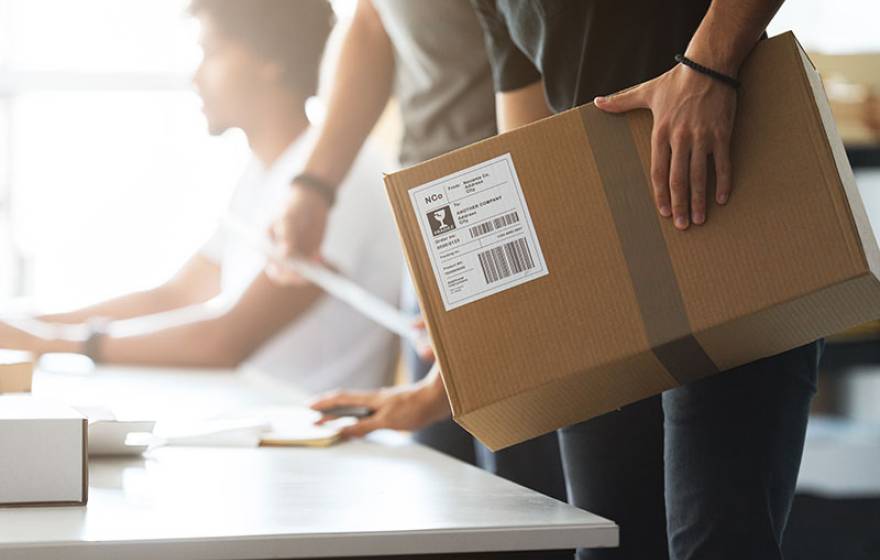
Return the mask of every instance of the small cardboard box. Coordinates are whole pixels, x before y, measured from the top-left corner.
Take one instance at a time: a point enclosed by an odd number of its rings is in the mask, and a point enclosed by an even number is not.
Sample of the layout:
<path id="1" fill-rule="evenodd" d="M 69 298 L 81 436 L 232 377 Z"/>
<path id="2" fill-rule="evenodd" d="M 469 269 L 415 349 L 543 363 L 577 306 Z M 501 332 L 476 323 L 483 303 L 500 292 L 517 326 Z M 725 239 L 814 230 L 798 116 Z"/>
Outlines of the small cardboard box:
<path id="1" fill-rule="evenodd" d="M 386 185 L 407 258 L 443 374 L 455 420 L 492 449 L 502 448 L 569 424 L 582 421 L 652 395 L 880 317 L 880 256 L 817 73 L 791 32 L 757 44 L 742 69 L 732 150 L 735 189 L 726 207 L 710 206 L 707 224 L 679 232 L 655 211 L 649 180 L 651 114 L 646 110 L 611 116 L 588 104 L 386 176 Z"/>
<path id="2" fill-rule="evenodd" d="M 31 391 L 34 366 L 33 356 L 28 352 L 0 349 L 0 394 L 5 393 L 26 393 Z"/>
<path id="3" fill-rule="evenodd" d="M 39 506 L 86 505 L 88 492 L 87 419 L 69 407 L 28 395 L 2 395 L 0 399 L 0 507 L 15 506 Z"/>

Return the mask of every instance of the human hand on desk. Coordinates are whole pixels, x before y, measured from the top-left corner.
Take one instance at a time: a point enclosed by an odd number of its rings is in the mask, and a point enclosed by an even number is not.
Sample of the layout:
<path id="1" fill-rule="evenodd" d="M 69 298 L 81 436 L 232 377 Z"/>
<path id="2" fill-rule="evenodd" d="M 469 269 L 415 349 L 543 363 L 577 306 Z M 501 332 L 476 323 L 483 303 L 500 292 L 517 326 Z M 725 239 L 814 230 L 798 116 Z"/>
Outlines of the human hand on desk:
<path id="1" fill-rule="evenodd" d="M 449 417 L 451 412 L 437 364 L 425 379 L 417 383 L 405 386 L 384 388 L 372 391 L 341 391 L 320 397 L 310 405 L 312 409 L 319 411 L 337 407 L 366 407 L 374 412 L 371 416 L 361 419 L 341 432 L 344 437 L 362 437 L 375 430 L 388 429 L 407 431 L 417 430 Z M 319 424 L 334 419 L 333 417 L 323 417 Z"/>

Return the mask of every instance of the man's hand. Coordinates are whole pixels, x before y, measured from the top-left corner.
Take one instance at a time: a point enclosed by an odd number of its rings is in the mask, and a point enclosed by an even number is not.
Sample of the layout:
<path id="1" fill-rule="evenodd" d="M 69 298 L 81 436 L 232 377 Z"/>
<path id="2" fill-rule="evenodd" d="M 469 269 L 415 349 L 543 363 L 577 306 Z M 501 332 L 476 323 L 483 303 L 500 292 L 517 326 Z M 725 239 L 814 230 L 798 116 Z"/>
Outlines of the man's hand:
<path id="1" fill-rule="evenodd" d="M 595 105 L 603 111 L 618 113 L 640 108 L 650 109 L 654 118 L 651 149 L 651 180 L 656 206 L 663 217 L 673 216 L 675 228 L 685 230 L 691 222 L 699 225 L 705 223 L 707 212 L 707 192 L 710 158 L 714 161 L 716 180 L 715 201 L 722 206 L 728 201 L 731 191 L 730 143 L 736 107 L 736 91 L 727 85 L 679 64 L 661 76 L 613 96 L 595 98 Z"/>
<path id="2" fill-rule="evenodd" d="M 408 386 L 385 388 L 373 391 L 340 392 L 321 397 L 310 404 L 311 408 L 319 411 L 339 406 L 351 406 L 366 407 L 374 411 L 372 415 L 342 430 L 343 437 L 362 437 L 375 430 L 388 429 L 408 431 L 417 430 L 449 417 L 451 413 L 448 401 L 439 376 L 430 376 L 422 382 Z M 328 416 L 322 422 L 334 419 Z"/>
<path id="3" fill-rule="evenodd" d="M 276 245 L 280 258 L 299 257 L 311 259 L 318 258 L 326 227 L 329 211 L 327 201 L 311 189 L 301 188 L 294 185 L 284 211 L 274 222 L 269 230 L 270 237 Z M 270 262 L 266 273 L 275 281 L 282 284 L 301 284 L 302 278 Z"/>

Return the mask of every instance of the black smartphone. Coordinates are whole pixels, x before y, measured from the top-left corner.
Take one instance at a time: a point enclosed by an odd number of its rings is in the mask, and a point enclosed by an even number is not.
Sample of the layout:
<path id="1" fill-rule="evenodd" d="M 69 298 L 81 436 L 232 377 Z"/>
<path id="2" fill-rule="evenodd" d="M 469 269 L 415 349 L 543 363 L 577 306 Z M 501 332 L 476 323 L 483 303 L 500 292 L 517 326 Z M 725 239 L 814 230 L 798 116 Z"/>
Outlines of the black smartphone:
<path id="1" fill-rule="evenodd" d="M 365 418 L 370 416 L 375 412 L 368 407 L 362 406 L 337 406 L 319 410 L 320 413 L 325 416 L 340 417 L 344 417 Z"/>

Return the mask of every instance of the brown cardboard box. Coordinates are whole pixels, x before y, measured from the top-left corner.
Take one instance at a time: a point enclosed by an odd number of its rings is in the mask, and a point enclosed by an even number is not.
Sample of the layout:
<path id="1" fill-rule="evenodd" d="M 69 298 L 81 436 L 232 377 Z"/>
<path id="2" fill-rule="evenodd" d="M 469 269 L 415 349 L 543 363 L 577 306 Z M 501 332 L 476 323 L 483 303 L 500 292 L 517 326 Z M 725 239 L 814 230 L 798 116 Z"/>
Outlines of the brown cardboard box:
<path id="1" fill-rule="evenodd" d="M 6 393 L 31 392 L 34 364 L 33 356 L 27 352 L 0 349 L 0 394 Z"/>
<path id="2" fill-rule="evenodd" d="M 444 376 L 455 419 L 492 449 L 499 449 L 686 383 L 796 346 L 880 316 L 880 256 L 819 79 L 792 33 L 761 42 L 743 66 L 733 142 L 734 192 L 726 207 L 711 206 L 707 224 L 680 232 L 654 210 L 649 183 L 651 113 L 644 110 L 614 117 L 587 105 L 486 140 L 386 177 L 386 184 L 411 271 Z"/>

